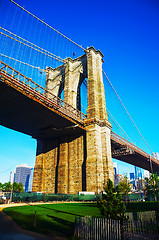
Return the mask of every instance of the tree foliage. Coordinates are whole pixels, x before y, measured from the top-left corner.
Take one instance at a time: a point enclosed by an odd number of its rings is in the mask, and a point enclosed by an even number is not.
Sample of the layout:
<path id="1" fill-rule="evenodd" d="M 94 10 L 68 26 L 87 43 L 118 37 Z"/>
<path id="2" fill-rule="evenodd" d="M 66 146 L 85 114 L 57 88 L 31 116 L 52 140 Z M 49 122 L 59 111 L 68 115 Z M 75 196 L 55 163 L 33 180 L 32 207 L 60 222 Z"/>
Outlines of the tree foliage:
<path id="1" fill-rule="evenodd" d="M 125 217 L 125 212 L 126 210 L 125 205 L 122 201 L 119 188 L 118 186 L 116 187 L 113 186 L 113 182 L 109 179 L 107 182 L 106 186 L 104 188 L 104 192 L 102 195 L 102 199 L 99 199 L 98 202 L 98 206 L 100 210 L 102 215 L 108 218 L 113 219 L 124 219 Z"/>
<path id="2" fill-rule="evenodd" d="M 3 191 L 10 192 L 12 188 L 12 184 L 9 182 L 5 182 L 3 185 Z"/>
<path id="3" fill-rule="evenodd" d="M 130 188 L 130 184 L 128 180 L 127 175 L 124 175 L 121 179 L 118 185 L 120 191 L 124 198 L 125 202 L 127 202 L 128 193 L 129 193 L 131 189 Z"/>
<path id="4" fill-rule="evenodd" d="M 146 188 L 147 193 L 149 193 L 154 197 L 154 201 L 155 201 L 159 200 L 159 178 L 156 172 L 155 174 L 151 174 L 150 178 L 145 178 L 146 184 L 145 186 Z"/>
<path id="5" fill-rule="evenodd" d="M 15 182 L 12 184 L 9 182 L 5 182 L 3 185 L 0 181 L 0 190 L 6 192 L 11 192 L 13 189 L 13 192 L 24 192 L 23 184 L 21 182 L 19 183 Z"/>

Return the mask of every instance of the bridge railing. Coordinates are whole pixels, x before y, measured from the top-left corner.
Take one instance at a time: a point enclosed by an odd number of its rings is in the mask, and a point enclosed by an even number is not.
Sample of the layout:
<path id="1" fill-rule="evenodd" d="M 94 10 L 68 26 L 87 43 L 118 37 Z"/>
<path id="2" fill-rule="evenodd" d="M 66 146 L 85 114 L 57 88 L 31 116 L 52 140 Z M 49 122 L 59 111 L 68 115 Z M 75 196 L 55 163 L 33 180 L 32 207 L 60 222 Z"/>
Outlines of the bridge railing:
<path id="1" fill-rule="evenodd" d="M 0 62 L 0 71 L 1 75 L 6 76 L 8 80 L 14 83 L 19 85 L 19 84 L 25 88 L 29 89 L 30 90 L 38 95 L 38 99 L 40 95 L 50 107 L 53 105 L 54 108 L 58 109 L 58 111 L 59 111 L 70 117 L 74 119 L 79 120 L 83 122 L 86 117 L 86 115 L 77 109 L 70 105 L 66 102 L 59 98 L 49 91 L 33 81 L 32 79 L 27 77 L 13 68 L 1 61 Z"/>
<path id="2" fill-rule="evenodd" d="M 125 145 L 129 147 L 135 151 L 136 152 L 144 156 L 148 159 L 152 160 L 153 162 L 157 162 L 157 160 L 153 157 L 151 156 L 147 153 L 141 149 L 137 147 L 137 146 L 132 143 L 131 143 L 125 139 L 118 135 L 114 132 L 111 132 L 111 139 L 115 141 L 116 142 L 117 142 L 122 145 Z"/>

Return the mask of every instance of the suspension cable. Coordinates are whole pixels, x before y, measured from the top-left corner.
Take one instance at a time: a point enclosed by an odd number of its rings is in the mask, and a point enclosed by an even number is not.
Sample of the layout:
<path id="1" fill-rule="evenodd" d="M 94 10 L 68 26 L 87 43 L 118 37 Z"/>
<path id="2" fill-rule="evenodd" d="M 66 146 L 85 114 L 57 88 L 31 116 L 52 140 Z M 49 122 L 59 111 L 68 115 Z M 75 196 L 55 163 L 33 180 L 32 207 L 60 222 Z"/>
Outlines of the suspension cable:
<path id="1" fill-rule="evenodd" d="M 85 48 L 84 48 L 69 38 L 67 37 L 63 34 L 54 28 L 52 27 L 48 24 L 39 18 L 37 17 L 33 14 L 27 10 L 23 7 L 18 4 L 12 0 L 9 0 L 24 11 L 26 12 L 39 21 L 44 24 L 48 27 L 50 28 L 65 38 L 74 44 L 79 47 L 83 50 L 85 51 Z"/>
<path id="2" fill-rule="evenodd" d="M 112 88 L 118 98 L 126 112 L 134 125 L 141 137 L 151 152 L 152 153 L 153 153 L 151 149 L 148 144 L 139 130 L 132 118 L 125 106 L 119 96 L 112 84 L 104 71 L 103 69 L 103 72 L 105 76 Z"/>
<path id="3" fill-rule="evenodd" d="M 117 122 L 117 120 L 113 117 L 113 115 L 110 113 L 110 111 L 107 109 L 107 112 L 108 112 L 110 118 L 111 117 L 111 119 L 115 120 L 113 121 L 116 127 L 117 127 L 117 125 L 120 127 L 118 128 L 120 132 L 121 132 L 125 139 L 125 136 L 126 136 L 126 138 L 128 138 L 129 139 L 129 141 L 133 143 L 133 141 L 131 140 L 131 138 L 127 135 L 127 133 L 124 131 L 124 129 L 121 127 L 120 124 Z M 116 125 L 115 122 L 118 124 Z M 121 128 L 122 132 L 120 131 Z M 114 121 L 116 121 L 114 122 Z M 120 129 L 119 128 L 120 128 Z M 123 132 L 123 133 L 122 133 Z"/>
<path id="4" fill-rule="evenodd" d="M 48 56 L 58 61 L 63 62 L 65 61 L 63 59 L 63 61 L 59 59 L 56 57 L 50 55 L 42 51 L 31 46 L 16 39 L 2 32 L 0 32 L 0 34 L 1 34 L 15 41 L 19 42 L 19 43 L 31 48 L 35 50 Z"/>
<path id="5" fill-rule="evenodd" d="M 40 69 L 38 70 L 42 71 L 44 70 L 39 68 L 41 67 L 37 67 L 24 62 L 14 58 L 8 56 L 1 53 L 0 54 L 1 56 L 6 57 L 13 60 L 21 63 L 36 69 Z"/>
<path id="6" fill-rule="evenodd" d="M 3 27 L 0 26 L 0 29 L 5 30 L 3 31 L 7 32 L 12 35 L 24 41 L 25 42 L 26 42 L 36 47 L 37 48 L 38 48 L 43 51 L 57 58 L 62 61 L 63 61 L 65 60 L 60 57 L 55 55 L 56 54 L 51 53 L 48 51 L 44 49 L 29 41 L 15 34 L 10 31 L 8 31 L 8 30 L 3 28 Z"/>
<path id="7" fill-rule="evenodd" d="M 108 113 L 108 117 L 109 117 L 116 127 L 120 132 L 121 134 L 124 138 L 125 140 L 125 136 L 121 130 L 114 121 L 110 114 Z M 106 110 L 108 111 L 108 109 Z"/>

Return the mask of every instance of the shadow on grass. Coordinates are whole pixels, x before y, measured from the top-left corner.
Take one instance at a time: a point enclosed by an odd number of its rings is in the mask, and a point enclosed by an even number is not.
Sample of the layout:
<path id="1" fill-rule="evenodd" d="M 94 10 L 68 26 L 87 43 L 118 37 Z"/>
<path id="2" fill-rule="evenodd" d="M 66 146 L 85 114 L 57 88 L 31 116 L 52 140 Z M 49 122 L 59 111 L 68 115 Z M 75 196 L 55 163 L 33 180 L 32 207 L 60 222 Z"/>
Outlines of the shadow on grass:
<path id="1" fill-rule="evenodd" d="M 34 221 L 35 213 L 28 214 L 23 212 L 24 213 L 17 212 L 13 210 L 8 210 L 3 212 L 6 212 L 4 213 L 10 216 L 20 227 L 26 230 L 27 230 L 44 234 L 51 236 L 63 236 L 71 237 L 73 234 L 74 229 L 74 225 L 73 222 L 65 220 L 59 217 L 44 214 L 44 215 L 37 214 L 36 219 L 36 227 L 34 227 Z"/>
<path id="2" fill-rule="evenodd" d="M 34 214 L 30 213 L 32 214 L 24 214 L 24 213 L 22 214 L 17 212 L 13 210 L 4 209 L 3 212 L 7 215 L 11 217 L 13 221 L 15 221 L 21 228 L 32 231 L 34 230 Z"/>
<path id="3" fill-rule="evenodd" d="M 66 236 L 70 238 L 73 234 L 74 228 L 74 221 L 76 216 L 84 216 L 84 213 L 88 207 L 88 212 L 91 210 L 92 213 L 94 207 L 98 207 L 96 203 L 59 203 L 61 204 L 40 205 L 36 205 L 28 204 L 28 206 L 18 207 L 7 209 L 3 211 L 12 218 L 18 225 L 24 229 L 49 235 L 54 237 L 55 233 L 61 233 Z M 35 210 L 36 212 L 36 228 L 34 228 L 34 224 Z"/>

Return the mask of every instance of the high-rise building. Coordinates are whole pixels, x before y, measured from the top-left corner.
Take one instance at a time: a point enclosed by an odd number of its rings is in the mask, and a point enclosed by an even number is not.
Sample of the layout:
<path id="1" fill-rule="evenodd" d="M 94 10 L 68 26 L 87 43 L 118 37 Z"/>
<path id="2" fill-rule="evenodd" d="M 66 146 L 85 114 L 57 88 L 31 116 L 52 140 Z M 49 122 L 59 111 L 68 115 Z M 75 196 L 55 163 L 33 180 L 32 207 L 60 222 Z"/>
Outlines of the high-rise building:
<path id="1" fill-rule="evenodd" d="M 12 185 L 15 181 L 15 177 L 16 171 L 12 171 L 11 173 L 10 171 L 10 175 L 9 182 L 11 182 Z"/>
<path id="2" fill-rule="evenodd" d="M 26 183 L 26 187 L 25 192 L 32 192 L 33 176 L 33 169 L 34 171 L 33 167 L 31 170 L 31 174 L 29 175 L 27 180 Z"/>
<path id="3" fill-rule="evenodd" d="M 142 169 L 136 166 L 134 166 L 135 170 L 135 180 L 141 178 L 142 178 Z"/>
<path id="4" fill-rule="evenodd" d="M 134 173 L 130 173 L 130 180 L 134 180 L 135 178 L 135 177 Z"/>
<path id="5" fill-rule="evenodd" d="M 159 153 L 158 152 L 154 152 L 153 151 L 152 156 L 158 160 L 159 160 Z"/>
<path id="6" fill-rule="evenodd" d="M 114 170 L 114 186 L 117 186 L 119 184 L 120 180 L 120 175 L 118 174 L 117 163 L 118 162 L 113 162 Z"/>
<path id="7" fill-rule="evenodd" d="M 28 166 L 26 165 L 28 164 L 24 164 L 16 166 L 16 169 L 15 182 L 20 183 L 20 181 L 23 185 L 25 192 L 28 192 L 28 188 L 30 191 L 29 186 L 29 180 L 31 181 L 31 177 L 33 174 L 33 168 Z M 31 187 L 31 182 L 30 184 Z"/>
<path id="8" fill-rule="evenodd" d="M 149 178 L 150 176 L 150 172 L 148 170 L 144 170 L 144 178 L 147 178 L 145 177 Z"/>
<path id="9" fill-rule="evenodd" d="M 138 191 L 142 191 L 144 187 L 145 183 L 143 179 L 141 178 L 139 179 L 137 179 L 136 182 L 136 190 Z"/>
<path id="10" fill-rule="evenodd" d="M 113 162 L 114 171 L 114 175 L 116 175 L 118 171 L 117 170 L 117 162 Z"/>
<path id="11" fill-rule="evenodd" d="M 138 177 L 138 167 L 136 166 L 134 166 L 135 170 L 135 181 Z"/>

